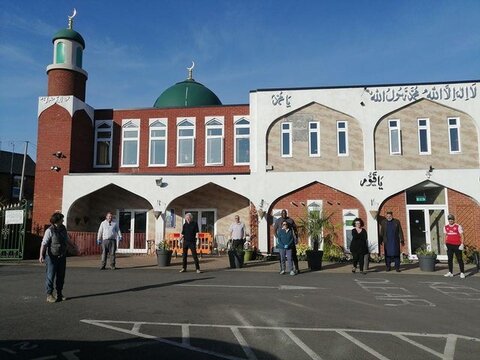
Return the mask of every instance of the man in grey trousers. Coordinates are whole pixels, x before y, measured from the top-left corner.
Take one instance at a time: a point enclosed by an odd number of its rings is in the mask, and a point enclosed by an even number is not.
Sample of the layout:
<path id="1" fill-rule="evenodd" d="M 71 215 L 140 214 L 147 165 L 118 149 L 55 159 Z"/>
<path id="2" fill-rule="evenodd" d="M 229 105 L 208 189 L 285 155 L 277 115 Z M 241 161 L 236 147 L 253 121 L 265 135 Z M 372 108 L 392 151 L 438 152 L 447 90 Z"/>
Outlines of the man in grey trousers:
<path id="1" fill-rule="evenodd" d="M 110 253 L 110 267 L 113 271 L 116 269 L 115 264 L 116 258 L 117 240 L 122 241 L 122 235 L 117 223 L 112 220 L 112 214 L 113 213 L 109 212 L 106 214 L 106 218 L 100 225 L 97 236 L 97 244 L 102 245 L 101 270 L 105 270 L 107 257 Z"/>

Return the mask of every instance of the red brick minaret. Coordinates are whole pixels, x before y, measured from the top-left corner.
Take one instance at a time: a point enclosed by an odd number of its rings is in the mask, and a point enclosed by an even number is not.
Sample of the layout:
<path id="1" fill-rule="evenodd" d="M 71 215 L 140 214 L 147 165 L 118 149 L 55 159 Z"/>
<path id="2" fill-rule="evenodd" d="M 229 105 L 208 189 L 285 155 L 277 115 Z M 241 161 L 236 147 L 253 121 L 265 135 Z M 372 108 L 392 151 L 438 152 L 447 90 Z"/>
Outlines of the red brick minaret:
<path id="1" fill-rule="evenodd" d="M 93 109 L 85 103 L 87 72 L 82 69 L 82 61 L 85 44 L 83 37 L 77 32 L 73 30 L 73 19 L 76 14 L 75 9 L 73 15 L 69 16 L 68 28 L 58 31 L 53 38 L 53 63 L 47 66 L 48 84 L 48 95 L 39 98 L 38 117 L 37 163 L 36 167 L 33 220 L 33 231 L 42 234 L 52 213 L 56 211 L 67 211 L 62 208 L 63 186 L 64 177 L 70 173 L 91 170 L 93 141 Z"/>

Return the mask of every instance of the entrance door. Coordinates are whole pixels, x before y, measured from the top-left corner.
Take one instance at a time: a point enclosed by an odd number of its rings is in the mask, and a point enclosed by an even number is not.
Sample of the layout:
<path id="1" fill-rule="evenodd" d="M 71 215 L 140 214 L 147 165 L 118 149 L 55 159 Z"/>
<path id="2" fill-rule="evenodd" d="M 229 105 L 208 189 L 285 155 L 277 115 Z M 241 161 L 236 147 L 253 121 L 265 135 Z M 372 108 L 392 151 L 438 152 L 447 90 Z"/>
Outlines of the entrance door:
<path id="1" fill-rule="evenodd" d="M 213 209 L 193 209 L 191 210 L 185 210 L 184 215 L 187 213 L 191 213 L 194 221 L 196 221 L 199 227 L 199 231 L 205 233 L 209 233 L 214 239 L 215 231 L 216 211 Z"/>
<path id="2" fill-rule="evenodd" d="M 122 232 L 123 240 L 118 243 L 118 253 L 142 253 L 147 251 L 146 239 L 147 219 L 147 210 L 141 210 L 135 209 L 133 210 L 127 209 L 119 212 L 119 223 L 120 231 Z"/>
<path id="3" fill-rule="evenodd" d="M 443 246 L 443 228 L 445 224 L 445 210 L 442 208 L 425 208 L 421 209 L 409 209 L 409 235 L 411 254 L 416 254 L 416 250 L 421 247 L 427 248 L 434 251 L 438 254 L 438 258 L 443 260 L 446 256 Z"/>

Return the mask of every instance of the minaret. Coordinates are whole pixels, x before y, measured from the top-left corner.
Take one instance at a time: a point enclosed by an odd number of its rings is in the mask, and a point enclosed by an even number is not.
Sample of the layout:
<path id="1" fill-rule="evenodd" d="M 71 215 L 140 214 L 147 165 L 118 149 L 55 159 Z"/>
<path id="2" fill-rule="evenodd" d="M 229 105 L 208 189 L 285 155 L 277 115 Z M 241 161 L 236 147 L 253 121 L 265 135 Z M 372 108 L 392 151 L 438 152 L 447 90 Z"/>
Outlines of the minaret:
<path id="1" fill-rule="evenodd" d="M 83 51 L 85 48 L 85 43 L 83 37 L 77 32 L 73 30 L 73 19 L 76 14 L 75 8 L 73 14 L 68 17 L 68 28 L 58 31 L 53 38 L 54 49 L 53 54 L 53 63 L 47 66 L 48 82 L 48 96 L 71 95 L 85 102 L 86 88 L 86 83 L 88 76 L 87 72 L 82 69 L 82 63 Z"/>

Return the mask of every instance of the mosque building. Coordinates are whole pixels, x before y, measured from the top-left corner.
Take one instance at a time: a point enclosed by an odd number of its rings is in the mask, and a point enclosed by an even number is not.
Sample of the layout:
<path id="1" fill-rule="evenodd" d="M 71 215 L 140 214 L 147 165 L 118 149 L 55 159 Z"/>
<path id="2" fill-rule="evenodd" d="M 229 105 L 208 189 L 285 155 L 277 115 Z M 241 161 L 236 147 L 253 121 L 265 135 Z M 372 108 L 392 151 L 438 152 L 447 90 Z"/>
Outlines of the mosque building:
<path id="1" fill-rule="evenodd" d="M 332 215 L 332 222 L 337 225 L 336 243 L 348 249 L 353 218 L 360 217 L 365 221 L 371 252 L 378 252 L 378 222 L 389 209 L 402 224 L 406 242 L 402 252 L 414 258 L 417 247 L 427 246 L 436 251 L 441 259 L 446 257 L 443 247 L 443 228 L 450 212 L 464 228 L 466 243 L 480 247 L 480 98 L 477 94 L 477 81 L 332 87 L 260 89 L 251 91 L 248 104 L 224 105 L 215 93 L 194 79 L 194 63 L 188 70 L 187 79 L 179 82 L 162 92 L 149 108 L 135 109 L 96 109 L 89 105 L 86 96 L 88 74 L 81 64 L 87 44 L 74 28 L 72 16 L 67 27 L 53 36 L 53 63 L 47 66 L 48 92 L 38 101 L 38 143 L 32 231 L 42 234 L 53 211 L 65 213 L 67 229 L 83 255 L 100 251 L 95 244 L 97 230 L 107 211 L 112 211 L 124 235 L 118 251 L 125 253 L 148 253 L 150 244 L 174 236 L 180 232 L 185 213 L 192 213 L 203 233 L 220 242 L 228 238 L 228 229 L 237 213 L 246 224 L 251 242 L 261 253 L 269 253 L 274 245 L 272 223 L 284 208 L 295 221 L 310 211 L 322 210 Z"/>

